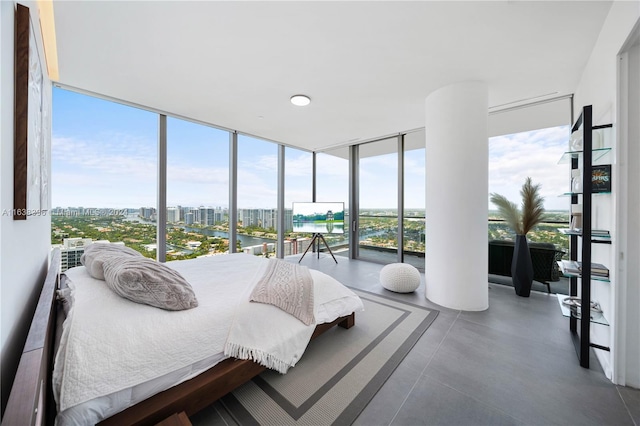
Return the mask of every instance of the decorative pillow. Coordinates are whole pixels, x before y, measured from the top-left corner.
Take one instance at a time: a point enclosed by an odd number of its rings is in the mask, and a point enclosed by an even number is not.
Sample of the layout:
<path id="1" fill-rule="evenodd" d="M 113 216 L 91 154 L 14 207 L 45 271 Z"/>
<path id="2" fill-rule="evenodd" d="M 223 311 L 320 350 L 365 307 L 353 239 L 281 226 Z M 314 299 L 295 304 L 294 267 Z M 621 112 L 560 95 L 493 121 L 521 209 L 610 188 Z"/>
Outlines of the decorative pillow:
<path id="1" fill-rule="evenodd" d="M 105 280 L 103 265 L 104 261 L 113 256 L 127 256 L 144 257 L 140 253 L 130 248 L 120 244 L 100 243 L 93 243 L 86 247 L 80 259 L 81 264 L 85 266 L 89 274 L 94 278 L 102 280 Z"/>
<path id="2" fill-rule="evenodd" d="M 111 256 L 104 261 L 104 275 L 107 286 L 118 295 L 131 301 L 173 311 L 190 309 L 198 306 L 198 302 L 191 286 L 179 273 L 163 264 L 144 257 L 121 256 L 119 257 Z"/>
<path id="3" fill-rule="evenodd" d="M 61 306 L 63 310 L 64 318 L 68 316 L 70 311 L 73 304 L 73 297 L 71 288 L 67 287 L 63 289 L 56 290 L 56 298 L 58 302 Z"/>
<path id="4" fill-rule="evenodd" d="M 296 317 L 306 325 L 315 323 L 314 312 L 314 295 L 313 280 L 307 267 L 301 266 L 277 259 L 269 259 L 265 273 L 255 286 L 250 297 L 250 301 L 271 304 Z"/>

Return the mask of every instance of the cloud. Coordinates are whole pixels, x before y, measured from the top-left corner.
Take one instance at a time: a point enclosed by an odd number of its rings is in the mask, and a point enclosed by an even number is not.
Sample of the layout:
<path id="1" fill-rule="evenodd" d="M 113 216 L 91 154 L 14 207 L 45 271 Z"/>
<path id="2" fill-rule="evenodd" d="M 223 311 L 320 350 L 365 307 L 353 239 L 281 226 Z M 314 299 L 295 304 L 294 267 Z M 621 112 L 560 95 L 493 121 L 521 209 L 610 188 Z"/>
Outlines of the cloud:
<path id="1" fill-rule="evenodd" d="M 55 134 L 52 140 L 52 176 L 53 204 L 58 205 L 78 205 L 106 207 L 135 207 L 155 204 L 157 173 L 157 140 L 116 132 L 98 134 L 90 137 L 73 137 Z M 568 209 L 569 200 L 558 195 L 568 191 L 570 179 L 567 164 L 558 165 L 557 161 L 568 146 L 569 126 L 560 127 L 491 138 L 489 142 L 489 191 L 502 194 L 515 201 L 520 201 L 519 189 L 528 175 L 541 185 L 546 209 Z M 212 159 L 209 166 L 196 154 L 187 152 L 187 144 L 180 144 L 180 152 L 168 159 L 168 204 L 228 206 L 229 169 L 227 164 Z M 277 202 L 277 150 L 275 146 L 262 143 L 244 147 L 240 154 L 238 177 L 239 207 L 274 208 Z M 364 208 L 395 208 L 397 193 L 397 153 L 363 158 L 360 162 L 360 205 Z M 317 157 L 317 200 L 322 201 L 348 201 L 349 166 L 347 159 L 319 153 Z M 311 200 L 312 154 L 287 147 L 286 152 L 285 175 L 286 203 Z M 405 153 L 405 205 L 420 209 L 424 204 L 425 149 Z"/>
<path id="2" fill-rule="evenodd" d="M 531 177 L 534 183 L 541 183 L 541 194 L 545 199 L 545 208 L 549 210 L 568 210 L 568 199 L 558 196 L 568 191 L 570 179 L 567 164 L 559 165 L 558 161 L 567 148 L 569 132 L 568 126 L 559 127 L 492 138 L 489 141 L 489 191 L 501 194 L 518 204 L 521 199 L 519 191 L 526 178 Z M 491 203 L 490 208 L 495 208 Z"/>

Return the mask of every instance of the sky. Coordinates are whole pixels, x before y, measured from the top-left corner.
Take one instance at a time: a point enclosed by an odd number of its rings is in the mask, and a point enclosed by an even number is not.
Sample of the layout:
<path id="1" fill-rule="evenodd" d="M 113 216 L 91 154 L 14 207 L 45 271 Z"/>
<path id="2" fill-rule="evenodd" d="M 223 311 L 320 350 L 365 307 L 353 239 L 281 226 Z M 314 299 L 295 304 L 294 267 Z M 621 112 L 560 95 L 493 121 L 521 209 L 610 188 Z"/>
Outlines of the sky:
<path id="1" fill-rule="evenodd" d="M 153 207 L 156 203 L 158 114 L 60 89 L 54 87 L 53 96 L 52 179 L 52 207 L 99 207 L 126 208 Z M 169 117 L 167 121 L 167 205 L 228 207 L 229 134 L 224 131 Z M 489 192 L 496 192 L 520 204 L 519 190 L 527 176 L 532 177 L 534 183 L 540 183 L 546 210 L 568 210 L 569 198 L 557 196 L 567 191 L 569 184 L 569 166 L 556 164 L 568 146 L 569 126 L 489 138 Z M 275 208 L 277 201 L 277 144 L 239 135 L 238 140 L 238 208 Z M 360 208 L 394 208 L 397 196 L 397 153 L 365 158 L 360 160 Z M 317 156 L 317 201 L 344 202 L 348 207 L 348 160 L 319 152 Z M 312 153 L 287 147 L 285 151 L 285 206 L 291 207 L 293 202 L 311 202 Z M 405 153 L 405 209 L 423 209 L 425 200 L 425 149 Z"/>

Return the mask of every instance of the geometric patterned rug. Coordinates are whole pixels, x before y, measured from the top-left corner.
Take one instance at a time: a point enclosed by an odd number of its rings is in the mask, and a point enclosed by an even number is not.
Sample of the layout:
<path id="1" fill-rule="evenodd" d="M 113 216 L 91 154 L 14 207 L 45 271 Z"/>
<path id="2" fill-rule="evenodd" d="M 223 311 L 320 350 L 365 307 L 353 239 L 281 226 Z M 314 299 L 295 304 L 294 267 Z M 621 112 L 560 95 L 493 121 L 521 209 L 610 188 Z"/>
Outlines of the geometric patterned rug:
<path id="1" fill-rule="evenodd" d="M 438 311 L 403 302 L 360 290 L 352 289 L 363 301 L 365 311 L 356 313 L 355 326 L 348 330 L 340 327 L 335 327 L 311 341 L 299 363 L 284 376 L 269 369 L 221 399 L 221 405 L 239 425 L 347 425 L 353 422 L 438 315 Z"/>

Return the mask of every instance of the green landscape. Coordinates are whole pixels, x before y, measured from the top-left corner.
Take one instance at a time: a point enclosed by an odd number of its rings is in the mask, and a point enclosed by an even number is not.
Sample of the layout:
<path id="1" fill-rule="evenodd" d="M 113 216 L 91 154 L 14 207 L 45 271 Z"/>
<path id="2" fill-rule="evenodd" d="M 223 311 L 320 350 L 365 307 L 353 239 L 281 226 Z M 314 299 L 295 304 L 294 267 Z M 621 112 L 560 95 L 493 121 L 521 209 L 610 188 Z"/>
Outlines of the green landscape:
<path id="1" fill-rule="evenodd" d="M 156 250 L 148 246 L 156 243 L 156 224 L 123 216 L 94 216 L 90 215 L 76 216 L 52 215 L 51 244 L 62 244 L 64 239 L 76 237 L 121 242 L 150 258 L 155 258 Z M 228 232 L 228 223 L 207 226 L 197 224 L 189 225 L 189 231 L 181 224 L 167 224 L 167 259 L 186 259 L 209 254 L 219 254 L 228 252 L 228 239 L 224 237 L 204 235 L 209 231 Z M 389 214 L 389 210 L 368 210 L 360 216 L 360 245 L 394 250 L 397 246 L 397 218 Z M 568 252 L 569 238 L 557 229 L 568 227 L 569 215 L 567 211 L 551 211 L 546 214 L 544 221 L 528 234 L 529 241 L 552 243 Z M 404 249 L 409 252 L 425 253 L 425 219 L 416 212 L 406 212 L 404 223 Z M 488 215 L 488 240 L 498 240 L 513 239 L 514 235 L 508 226 L 500 218 L 497 211 L 490 211 Z M 238 234 L 262 239 L 272 243 L 277 237 L 276 230 L 257 227 L 246 227 L 238 226 Z M 345 235 L 326 236 L 331 246 L 348 244 Z M 311 234 L 285 233 L 286 238 L 312 237 Z M 242 246 L 238 240 L 237 250 L 241 252 Z"/>

